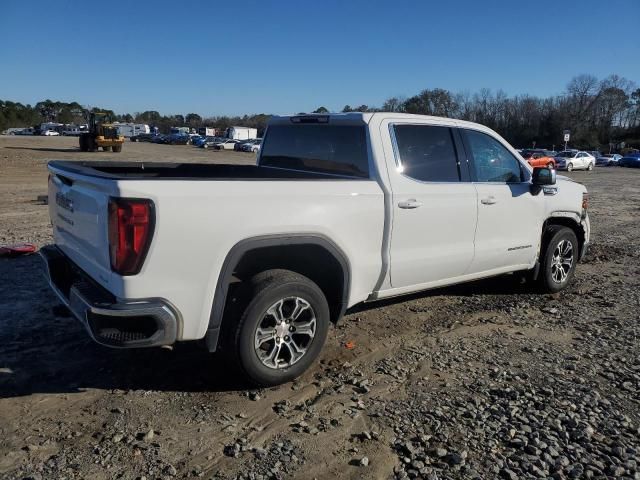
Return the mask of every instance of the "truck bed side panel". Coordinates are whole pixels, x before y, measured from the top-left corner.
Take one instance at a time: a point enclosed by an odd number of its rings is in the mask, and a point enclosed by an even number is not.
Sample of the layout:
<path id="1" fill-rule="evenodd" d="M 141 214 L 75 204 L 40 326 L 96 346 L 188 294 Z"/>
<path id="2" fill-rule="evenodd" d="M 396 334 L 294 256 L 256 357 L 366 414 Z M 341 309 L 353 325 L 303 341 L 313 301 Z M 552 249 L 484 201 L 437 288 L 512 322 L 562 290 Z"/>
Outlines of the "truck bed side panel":
<path id="1" fill-rule="evenodd" d="M 384 203 L 382 191 L 375 181 L 232 181 L 192 181 L 168 180 L 146 181 L 127 180 L 117 182 L 121 197 L 149 198 L 154 201 L 157 213 L 155 234 L 143 268 L 138 275 L 121 278 L 122 284 L 114 294 L 124 298 L 162 297 L 171 301 L 186 319 L 180 339 L 201 339 L 207 328 L 214 293 L 220 270 L 227 254 L 236 243 L 255 236 L 295 233 L 321 234 L 329 238 L 345 253 L 351 264 L 351 284 L 349 306 L 364 300 L 374 288 L 381 269 L 381 252 L 384 228 Z"/>

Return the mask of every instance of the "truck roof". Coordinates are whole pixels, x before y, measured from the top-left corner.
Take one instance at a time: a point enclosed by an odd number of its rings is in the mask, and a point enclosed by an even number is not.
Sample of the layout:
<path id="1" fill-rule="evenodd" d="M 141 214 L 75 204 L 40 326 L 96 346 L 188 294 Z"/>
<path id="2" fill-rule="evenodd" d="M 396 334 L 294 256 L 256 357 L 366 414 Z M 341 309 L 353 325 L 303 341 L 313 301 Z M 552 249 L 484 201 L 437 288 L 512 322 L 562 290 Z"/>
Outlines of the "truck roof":
<path id="1" fill-rule="evenodd" d="M 331 123 L 351 124 L 362 123 L 368 124 L 374 119 L 378 121 L 394 119 L 407 121 L 416 120 L 427 123 L 464 127 L 487 132 L 491 132 L 494 135 L 499 135 L 489 128 L 481 124 L 447 117 L 443 117 L 411 114 L 395 112 L 348 112 L 344 113 L 315 113 L 296 115 L 272 116 L 268 124 L 281 124 L 290 123 L 292 118 L 310 119 L 315 118 L 328 118 Z"/>

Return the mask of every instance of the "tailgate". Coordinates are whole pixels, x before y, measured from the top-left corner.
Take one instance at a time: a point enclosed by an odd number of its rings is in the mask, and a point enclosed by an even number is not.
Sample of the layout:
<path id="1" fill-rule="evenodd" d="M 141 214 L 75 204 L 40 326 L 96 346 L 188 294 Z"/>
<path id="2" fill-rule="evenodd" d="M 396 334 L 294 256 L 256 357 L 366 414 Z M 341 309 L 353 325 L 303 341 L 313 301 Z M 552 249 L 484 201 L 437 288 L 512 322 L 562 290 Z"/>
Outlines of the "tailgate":
<path id="1" fill-rule="evenodd" d="M 105 287 L 109 285 L 111 277 L 108 237 L 108 212 L 109 190 L 117 188 L 114 181 L 79 175 L 50 167 L 49 190 L 49 213 L 52 222 L 55 244 L 82 269 Z"/>

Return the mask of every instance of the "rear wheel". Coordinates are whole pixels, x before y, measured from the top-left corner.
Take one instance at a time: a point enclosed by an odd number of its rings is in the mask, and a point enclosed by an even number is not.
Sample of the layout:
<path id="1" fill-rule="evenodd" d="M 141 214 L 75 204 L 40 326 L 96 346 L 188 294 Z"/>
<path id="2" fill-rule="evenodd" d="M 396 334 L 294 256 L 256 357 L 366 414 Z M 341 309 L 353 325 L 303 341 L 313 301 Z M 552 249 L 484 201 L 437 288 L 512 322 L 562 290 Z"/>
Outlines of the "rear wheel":
<path id="1" fill-rule="evenodd" d="M 113 152 L 114 152 L 118 153 L 122 151 L 122 145 L 114 145 L 112 148 Z"/>
<path id="2" fill-rule="evenodd" d="M 569 284 L 573 277 L 579 256 L 579 245 L 575 234 L 569 227 L 554 225 L 547 228 L 543 237 L 543 251 L 540 262 L 540 270 L 538 280 L 539 284 L 543 291 L 554 293 L 563 289 Z"/>
<path id="3" fill-rule="evenodd" d="M 103 151 L 108 152 L 110 152 L 112 148 L 111 146 L 103 146 Z"/>
<path id="4" fill-rule="evenodd" d="M 546 166 L 547 166 L 548 169 L 553 169 L 554 167 L 554 163 L 552 162 L 548 162 Z"/>
<path id="5" fill-rule="evenodd" d="M 263 386 L 278 385 L 292 380 L 302 374 L 314 361 L 320 353 L 326 337 L 330 320 L 328 304 L 323 292 L 315 283 L 308 278 L 288 270 L 270 270 L 256 275 L 248 284 L 243 296 L 247 302 L 230 340 L 236 363 L 251 382 Z"/>

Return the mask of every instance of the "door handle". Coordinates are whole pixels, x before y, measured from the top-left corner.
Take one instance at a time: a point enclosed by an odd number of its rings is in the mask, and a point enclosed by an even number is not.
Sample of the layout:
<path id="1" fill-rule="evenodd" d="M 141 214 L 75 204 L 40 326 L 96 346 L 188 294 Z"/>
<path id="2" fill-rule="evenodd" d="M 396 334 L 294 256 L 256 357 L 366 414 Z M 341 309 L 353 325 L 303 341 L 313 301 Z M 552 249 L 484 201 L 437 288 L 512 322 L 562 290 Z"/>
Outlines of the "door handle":
<path id="1" fill-rule="evenodd" d="M 494 196 L 489 196 L 489 197 L 481 199 L 481 203 L 487 205 L 492 205 L 498 202 L 497 201 Z"/>
<path id="2" fill-rule="evenodd" d="M 408 200 L 399 202 L 398 204 L 399 208 L 406 209 L 414 209 L 419 207 L 422 206 L 422 202 L 420 202 L 415 199 L 410 199 Z"/>

